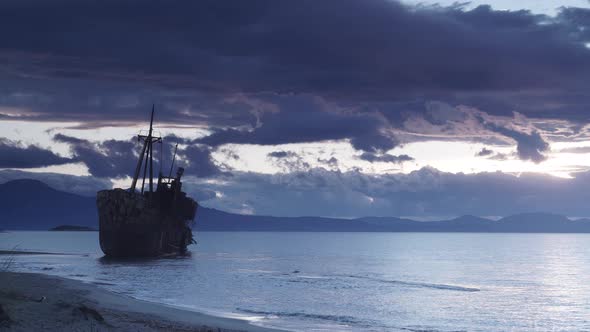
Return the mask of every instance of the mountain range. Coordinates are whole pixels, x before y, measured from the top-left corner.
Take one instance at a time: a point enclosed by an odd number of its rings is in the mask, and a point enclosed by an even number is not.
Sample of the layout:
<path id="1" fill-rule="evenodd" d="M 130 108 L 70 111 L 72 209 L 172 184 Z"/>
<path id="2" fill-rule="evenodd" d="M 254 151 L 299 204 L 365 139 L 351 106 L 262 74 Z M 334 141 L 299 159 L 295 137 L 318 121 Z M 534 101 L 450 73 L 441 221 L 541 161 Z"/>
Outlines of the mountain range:
<path id="1" fill-rule="evenodd" d="M 448 220 L 426 222 L 394 217 L 367 217 L 352 219 L 347 219 L 316 217 L 277 217 L 234 214 L 200 206 L 197 215 L 195 229 L 199 231 L 275 231 L 386 232 L 534 232 L 590 233 L 590 219 L 572 220 L 564 216 L 548 213 L 528 213 L 513 215 L 498 220 L 494 220 L 468 215 Z M 38 180 L 22 179 L 0 184 L 0 229 L 11 230 L 46 230 L 63 225 L 71 225 L 98 228 L 98 221 L 94 197 L 86 197 L 57 190 Z"/>

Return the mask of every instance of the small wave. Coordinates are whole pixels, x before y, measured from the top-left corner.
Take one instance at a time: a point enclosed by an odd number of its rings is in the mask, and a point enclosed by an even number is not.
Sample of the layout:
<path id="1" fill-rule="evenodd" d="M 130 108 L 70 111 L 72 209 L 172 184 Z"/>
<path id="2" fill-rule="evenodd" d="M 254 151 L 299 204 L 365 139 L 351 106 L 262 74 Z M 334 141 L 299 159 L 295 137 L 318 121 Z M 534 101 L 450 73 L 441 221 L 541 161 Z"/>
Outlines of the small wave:
<path id="1" fill-rule="evenodd" d="M 320 284 L 328 284 L 334 287 L 335 287 L 342 283 L 340 283 L 334 282 L 339 278 L 329 277 L 324 277 L 302 276 L 298 276 L 294 277 L 290 276 L 283 281 L 290 283 L 313 284 L 313 285 Z"/>
<path id="2" fill-rule="evenodd" d="M 431 328 L 413 327 L 399 327 L 400 330 L 414 332 L 441 332 L 442 330 L 435 329 Z M 454 331 L 449 331 L 452 332 L 467 332 L 464 330 L 452 330 Z"/>
<path id="3" fill-rule="evenodd" d="M 468 292 L 477 292 L 482 291 L 478 288 L 454 285 L 431 283 L 427 283 L 407 281 L 386 279 L 376 277 L 355 275 L 323 275 L 295 274 L 283 273 L 276 276 L 281 277 L 287 277 L 286 281 L 292 283 L 300 283 L 313 284 L 318 283 L 333 282 L 340 279 L 345 278 L 363 279 L 387 284 L 393 284 L 407 287 L 422 288 L 426 288 L 442 290 Z"/>
<path id="4" fill-rule="evenodd" d="M 297 278 L 306 279 L 318 280 L 319 279 L 332 279 L 331 277 L 327 276 L 308 275 L 307 275 L 298 275 Z"/>
<path id="5" fill-rule="evenodd" d="M 250 314 L 267 316 L 286 317 L 290 317 L 312 319 L 322 320 L 340 323 L 343 324 L 349 324 L 367 326 L 363 321 L 358 319 L 351 316 L 336 315 L 332 315 L 316 314 L 301 312 L 283 312 L 261 311 L 246 309 L 237 308 L 237 310 L 246 313 Z"/>
<path id="6" fill-rule="evenodd" d="M 433 329 L 427 328 L 421 328 L 405 327 L 401 327 L 400 330 L 414 332 L 440 332 L 440 330 Z"/>
<path id="7" fill-rule="evenodd" d="M 365 276 L 358 276 L 350 275 L 349 278 L 364 279 L 371 280 L 384 283 L 401 285 L 404 286 L 422 288 L 428 288 L 435 289 L 456 291 L 471 292 L 477 292 L 481 290 L 477 288 L 459 286 L 453 285 L 428 283 L 414 282 L 395 280 L 390 280 Z"/>
<path id="8" fill-rule="evenodd" d="M 267 274 L 274 274 L 281 273 L 278 271 L 271 270 L 255 269 L 239 269 L 236 271 L 244 273 L 250 273 Z"/>

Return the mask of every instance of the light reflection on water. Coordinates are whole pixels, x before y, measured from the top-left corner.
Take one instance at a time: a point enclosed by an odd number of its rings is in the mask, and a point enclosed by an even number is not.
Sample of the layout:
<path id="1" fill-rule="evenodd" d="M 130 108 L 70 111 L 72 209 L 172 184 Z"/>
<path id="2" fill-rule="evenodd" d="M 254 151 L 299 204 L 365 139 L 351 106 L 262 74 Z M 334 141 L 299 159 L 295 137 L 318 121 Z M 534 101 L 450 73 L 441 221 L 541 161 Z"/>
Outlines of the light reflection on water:
<path id="1" fill-rule="evenodd" d="M 172 259 L 115 261 L 102 258 L 96 232 L 0 232 L 0 249 L 10 249 L 16 245 L 21 250 L 60 252 L 82 254 L 72 256 L 50 255 L 17 256 L 13 269 L 21 271 L 42 272 L 95 283 L 102 287 L 136 297 L 215 314 L 249 318 L 260 324 L 302 330 L 340 330 L 515 331 L 581 331 L 590 326 L 590 234 L 488 234 L 428 233 L 197 233 L 199 244 L 191 247 L 192 255 Z"/>

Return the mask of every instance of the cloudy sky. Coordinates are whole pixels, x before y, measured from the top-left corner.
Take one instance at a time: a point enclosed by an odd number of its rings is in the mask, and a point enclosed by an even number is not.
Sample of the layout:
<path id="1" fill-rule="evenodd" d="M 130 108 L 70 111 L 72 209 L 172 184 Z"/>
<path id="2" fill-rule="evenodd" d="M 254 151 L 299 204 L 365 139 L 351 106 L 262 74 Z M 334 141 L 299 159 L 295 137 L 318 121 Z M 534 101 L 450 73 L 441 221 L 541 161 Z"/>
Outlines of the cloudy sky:
<path id="1" fill-rule="evenodd" d="M 434 217 L 468 214 L 498 216 L 519 212 L 544 211 L 590 217 L 590 125 L 590 1 L 474 1 L 469 3 L 421 1 L 354 0 L 294 1 L 270 0 L 241 1 L 69 0 L 9 0 L 0 2 L 0 182 L 23 177 L 42 179 L 57 188 L 91 196 L 97 189 L 128 186 L 140 147 L 133 136 L 146 127 L 151 105 L 155 103 L 157 128 L 165 142 L 156 155 L 169 168 L 172 146 L 179 143 L 179 163 L 186 168 L 185 188 L 204 205 L 232 212 L 286 216 L 313 215 L 347 217 L 374 215 Z"/>

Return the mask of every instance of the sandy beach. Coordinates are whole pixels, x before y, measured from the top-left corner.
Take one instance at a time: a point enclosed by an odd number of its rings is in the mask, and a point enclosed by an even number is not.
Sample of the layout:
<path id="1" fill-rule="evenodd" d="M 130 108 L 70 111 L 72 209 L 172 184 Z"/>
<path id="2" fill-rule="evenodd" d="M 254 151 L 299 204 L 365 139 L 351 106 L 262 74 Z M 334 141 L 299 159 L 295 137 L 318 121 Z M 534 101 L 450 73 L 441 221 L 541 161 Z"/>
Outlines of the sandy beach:
<path id="1" fill-rule="evenodd" d="M 0 272 L 0 330 L 13 331 L 209 331 L 279 331 L 250 325 L 247 321 L 212 316 L 139 300 L 107 291 L 97 286 L 63 278 L 39 274 L 4 272 Z"/>

